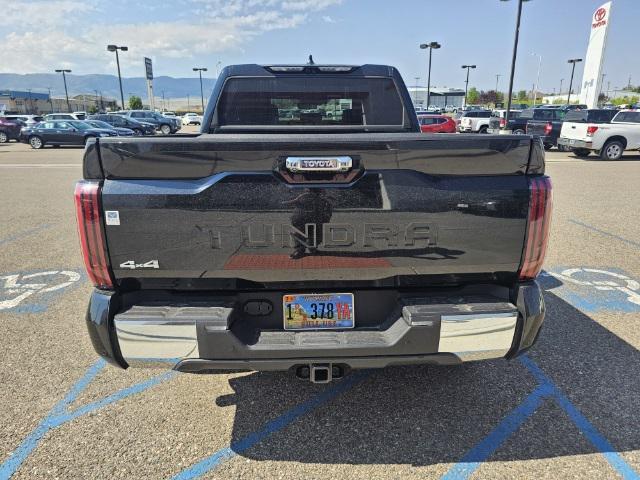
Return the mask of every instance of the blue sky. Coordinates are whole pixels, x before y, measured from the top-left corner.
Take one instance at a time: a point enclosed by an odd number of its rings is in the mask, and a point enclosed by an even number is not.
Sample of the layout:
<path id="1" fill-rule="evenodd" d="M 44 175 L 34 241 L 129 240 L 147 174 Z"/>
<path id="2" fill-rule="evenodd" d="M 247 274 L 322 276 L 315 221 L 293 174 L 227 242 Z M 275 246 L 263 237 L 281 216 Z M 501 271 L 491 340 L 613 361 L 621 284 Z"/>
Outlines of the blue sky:
<path id="1" fill-rule="evenodd" d="M 190 76 L 192 66 L 207 66 L 210 76 L 215 76 L 216 64 L 304 62 L 310 52 L 319 63 L 381 63 L 394 65 L 399 68 L 407 84 L 414 84 L 417 75 L 422 85 L 426 83 L 427 55 L 417 47 L 421 42 L 438 41 L 443 47 L 433 53 L 432 86 L 463 87 L 464 72 L 459 66 L 471 62 L 479 67 L 471 73 L 470 85 L 485 89 L 495 88 L 496 74 L 501 74 L 498 87 L 504 91 L 507 87 L 517 2 L 493 0 L 176 0 L 169 1 L 81 0 L 5 0 L 0 35 L 0 44 L 4 45 L 0 71 L 18 73 L 48 72 L 61 67 L 71 68 L 76 73 L 115 73 L 115 59 L 105 48 L 107 43 L 127 44 L 131 51 L 122 55 L 123 76 L 143 76 L 142 56 L 152 56 L 156 75 Z M 541 89 L 549 92 L 558 88 L 562 77 L 566 89 L 570 73 L 568 58 L 585 56 L 592 14 L 603 0 L 532 0 L 524 4 L 519 53 L 515 82 L 516 89 L 530 89 L 535 81 L 538 59 L 531 53 L 542 54 Z M 626 85 L 630 75 L 634 84 L 640 84 L 640 67 L 637 57 L 637 30 L 640 24 L 640 0 L 613 0 L 612 17 L 604 69 L 612 88 Z M 579 82 L 582 72 L 580 67 L 575 78 Z"/>

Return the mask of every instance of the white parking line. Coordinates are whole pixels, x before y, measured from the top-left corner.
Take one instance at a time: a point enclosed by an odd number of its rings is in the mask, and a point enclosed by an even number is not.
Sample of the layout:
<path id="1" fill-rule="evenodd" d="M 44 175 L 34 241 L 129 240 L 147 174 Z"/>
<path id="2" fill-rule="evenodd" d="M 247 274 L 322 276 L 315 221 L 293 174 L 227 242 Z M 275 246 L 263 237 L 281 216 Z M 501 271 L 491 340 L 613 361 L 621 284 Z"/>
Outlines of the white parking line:
<path id="1" fill-rule="evenodd" d="M 82 163 L 70 164 L 0 164 L 0 168 L 69 168 L 82 167 Z"/>

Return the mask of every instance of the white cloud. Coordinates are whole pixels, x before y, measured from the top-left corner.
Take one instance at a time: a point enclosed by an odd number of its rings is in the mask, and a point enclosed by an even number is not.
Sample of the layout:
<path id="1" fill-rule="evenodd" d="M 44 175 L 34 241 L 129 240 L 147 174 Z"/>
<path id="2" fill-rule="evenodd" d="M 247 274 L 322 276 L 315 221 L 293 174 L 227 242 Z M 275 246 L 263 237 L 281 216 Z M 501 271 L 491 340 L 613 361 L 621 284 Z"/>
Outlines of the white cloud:
<path id="1" fill-rule="evenodd" d="M 334 24 L 338 22 L 332 17 L 328 15 L 325 15 L 321 17 L 322 19 L 325 23 Z"/>
<path id="2" fill-rule="evenodd" d="M 0 72 L 24 73 L 33 72 L 47 72 L 61 67 L 74 69 L 74 73 L 111 73 L 115 67 L 114 55 L 106 51 L 106 44 L 113 43 L 129 46 L 129 51 L 120 55 L 121 66 L 141 69 L 141 56 L 148 56 L 160 59 L 197 59 L 206 54 L 240 51 L 252 39 L 268 31 L 296 28 L 307 21 L 309 12 L 318 11 L 341 2 L 341 0 L 190 0 L 184 6 L 189 15 L 172 21 L 160 21 L 141 23 L 108 23 L 101 12 L 99 23 L 90 14 L 91 10 L 109 12 L 108 3 L 86 6 L 86 2 L 74 0 L 37 0 L 33 2 L 10 0 L 9 6 L 2 13 L 4 27 L 0 28 L 0 44 L 5 46 L 0 64 Z"/>

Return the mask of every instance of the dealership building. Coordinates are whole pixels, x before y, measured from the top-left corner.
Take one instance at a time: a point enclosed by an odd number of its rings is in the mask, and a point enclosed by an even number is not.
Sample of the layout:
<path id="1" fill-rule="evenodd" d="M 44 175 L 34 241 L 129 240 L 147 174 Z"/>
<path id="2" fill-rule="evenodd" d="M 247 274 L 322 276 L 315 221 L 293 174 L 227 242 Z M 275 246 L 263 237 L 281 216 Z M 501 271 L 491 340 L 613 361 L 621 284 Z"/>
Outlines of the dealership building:
<path id="1" fill-rule="evenodd" d="M 41 93 L 29 91 L 0 90 L 0 113 L 11 114 L 41 114 L 53 112 L 66 112 L 68 109 L 66 97 L 54 97 L 49 95 L 49 93 Z M 69 98 L 69 105 L 72 111 L 87 111 L 95 109 L 103 111 L 117 109 L 116 100 L 98 95 L 81 94 Z"/>
<path id="2" fill-rule="evenodd" d="M 456 107 L 462 107 L 464 103 L 464 98 L 465 94 L 464 90 L 460 89 L 444 87 L 436 87 L 432 86 L 430 89 L 430 105 L 434 105 L 440 107 L 444 107 L 448 105 Z M 427 90 L 426 86 L 406 85 L 414 104 L 417 109 L 426 108 L 427 104 Z"/>

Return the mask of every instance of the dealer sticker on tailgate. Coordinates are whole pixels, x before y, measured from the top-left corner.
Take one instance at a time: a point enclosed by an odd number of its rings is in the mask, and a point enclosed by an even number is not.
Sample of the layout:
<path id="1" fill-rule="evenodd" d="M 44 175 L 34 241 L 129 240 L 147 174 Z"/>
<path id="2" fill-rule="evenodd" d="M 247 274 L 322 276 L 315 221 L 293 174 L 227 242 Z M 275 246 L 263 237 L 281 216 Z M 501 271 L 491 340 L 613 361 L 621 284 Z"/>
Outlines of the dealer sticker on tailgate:
<path id="1" fill-rule="evenodd" d="M 325 294 L 288 294 L 283 296 L 283 304 L 284 326 L 285 330 L 309 330 L 354 328 L 354 299 L 352 293 L 327 293 Z"/>

